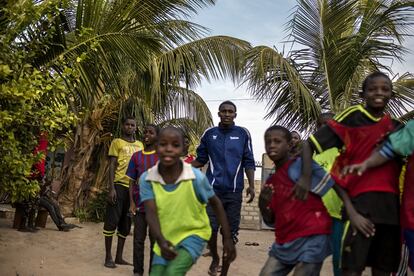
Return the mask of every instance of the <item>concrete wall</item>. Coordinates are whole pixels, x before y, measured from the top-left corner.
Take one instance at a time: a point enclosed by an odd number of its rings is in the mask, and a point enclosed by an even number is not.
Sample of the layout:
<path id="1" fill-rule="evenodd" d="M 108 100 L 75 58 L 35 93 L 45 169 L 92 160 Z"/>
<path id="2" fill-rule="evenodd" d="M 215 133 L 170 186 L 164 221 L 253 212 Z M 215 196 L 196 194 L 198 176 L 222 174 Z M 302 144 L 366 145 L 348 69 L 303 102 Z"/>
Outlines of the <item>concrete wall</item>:
<path id="1" fill-rule="evenodd" d="M 261 181 L 259 180 L 255 180 L 255 191 L 256 195 L 252 203 L 246 204 L 248 199 L 244 190 L 243 198 L 243 202 L 241 212 L 241 221 L 240 228 L 245 229 L 251 229 L 258 230 L 262 229 L 262 225 L 260 211 L 258 205 L 258 201 L 259 195 L 261 188 Z M 246 179 L 245 182 L 245 187 L 248 187 L 248 183 Z"/>

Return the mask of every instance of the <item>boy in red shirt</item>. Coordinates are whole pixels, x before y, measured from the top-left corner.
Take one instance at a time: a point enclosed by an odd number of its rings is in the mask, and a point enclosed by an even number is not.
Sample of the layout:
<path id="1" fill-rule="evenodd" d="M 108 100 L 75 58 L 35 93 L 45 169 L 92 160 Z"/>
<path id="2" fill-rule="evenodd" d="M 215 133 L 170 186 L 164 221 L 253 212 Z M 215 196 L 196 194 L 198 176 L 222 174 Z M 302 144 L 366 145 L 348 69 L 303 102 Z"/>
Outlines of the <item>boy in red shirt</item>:
<path id="1" fill-rule="evenodd" d="M 294 183 L 289 176 L 289 168 L 297 158 L 289 159 L 292 142 L 292 136 L 288 129 L 281 126 L 272 126 L 265 131 L 265 144 L 266 152 L 275 165 L 276 171 L 268 180 L 259 197 L 259 206 L 265 223 L 270 225 L 274 223 L 276 240 L 273 244 L 269 253 L 269 257 L 261 271 L 260 276 L 288 275 L 293 268 L 298 275 L 319 275 L 323 261 L 331 252 L 330 245 L 331 219 L 320 197 L 312 193 L 301 193 L 302 186 Z M 295 195 L 303 195 L 308 198 L 304 200 L 296 199 Z"/>
<path id="2" fill-rule="evenodd" d="M 392 83 L 388 76 L 380 72 L 374 72 L 366 77 L 363 83 L 361 96 L 365 102 L 365 106 L 360 105 L 352 106 L 341 113 L 310 137 L 303 145 L 303 174 L 308 175 L 313 151 L 320 152 L 335 147 L 342 149 L 331 171 L 336 183 L 336 190 L 343 201 L 351 227 L 345 226 L 345 232 L 343 242 L 341 267 L 344 275 L 361 275 L 366 266 L 372 267 L 373 275 L 387 275 L 398 270 L 400 255 L 399 191 L 398 186 L 398 177 L 401 169 L 396 162 L 391 161 L 380 167 L 371 169 L 363 175 L 348 175 L 341 178 L 341 170 L 346 166 L 362 162 L 372 153 L 385 136 L 396 127 L 396 123 L 384 112 L 392 94 Z M 305 175 L 303 179 L 306 187 L 309 180 Z"/>

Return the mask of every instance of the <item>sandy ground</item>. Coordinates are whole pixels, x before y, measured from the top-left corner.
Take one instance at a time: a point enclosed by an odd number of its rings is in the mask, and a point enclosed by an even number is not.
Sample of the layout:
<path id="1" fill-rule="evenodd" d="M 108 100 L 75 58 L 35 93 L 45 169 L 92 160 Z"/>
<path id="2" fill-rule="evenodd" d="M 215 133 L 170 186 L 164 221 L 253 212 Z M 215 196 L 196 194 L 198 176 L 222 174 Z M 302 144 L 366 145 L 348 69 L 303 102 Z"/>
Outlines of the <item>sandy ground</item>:
<path id="1" fill-rule="evenodd" d="M 0 275 L 11 276 L 17 275 L 21 276 L 34 275 L 132 275 L 132 266 L 119 266 L 113 270 L 103 267 L 104 253 L 104 243 L 102 233 L 102 223 L 87 223 L 79 224 L 83 229 L 76 228 L 68 232 L 59 232 L 52 223 L 48 223 L 45 229 L 42 229 L 36 233 L 22 233 L 12 229 L 10 219 L 0 219 Z M 267 257 L 267 252 L 274 236 L 273 232 L 267 231 L 256 231 L 240 230 L 240 241 L 237 247 L 238 257 L 231 267 L 229 275 L 245 276 L 258 274 Z M 193 276 L 206 275 L 211 258 L 201 257 L 193 267 L 188 275 Z M 132 261 L 132 235 L 127 238 L 124 253 L 126 260 Z M 325 263 L 323 275 L 331 275 L 329 262 Z M 257 242 L 260 246 L 246 246 L 244 242 Z M 115 243 L 112 250 L 115 251 Z"/>
<path id="2" fill-rule="evenodd" d="M 0 223 L 0 275 L 4 276 L 61 275 L 133 275 L 131 266 L 119 266 L 113 270 L 103 267 L 104 253 L 104 242 L 102 232 L 102 224 L 90 223 L 79 224 L 83 229 L 76 228 L 68 232 L 59 232 L 53 224 L 49 222 L 45 229 L 41 229 L 36 233 L 22 233 L 11 228 L 11 220 L 1 218 Z M 240 243 L 237 245 L 238 255 L 230 270 L 229 275 L 245 276 L 258 275 L 261 268 L 267 257 L 267 252 L 275 234 L 270 231 L 258 231 L 240 230 Z M 201 257 L 188 274 L 189 276 L 207 275 L 208 267 L 211 259 L 207 257 Z M 125 259 L 132 262 L 132 234 L 127 239 L 124 252 Z M 332 275 L 330 259 L 326 259 L 321 275 Z M 244 242 L 257 242 L 260 246 L 246 246 Z M 113 244 L 113 253 L 116 248 Z"/>

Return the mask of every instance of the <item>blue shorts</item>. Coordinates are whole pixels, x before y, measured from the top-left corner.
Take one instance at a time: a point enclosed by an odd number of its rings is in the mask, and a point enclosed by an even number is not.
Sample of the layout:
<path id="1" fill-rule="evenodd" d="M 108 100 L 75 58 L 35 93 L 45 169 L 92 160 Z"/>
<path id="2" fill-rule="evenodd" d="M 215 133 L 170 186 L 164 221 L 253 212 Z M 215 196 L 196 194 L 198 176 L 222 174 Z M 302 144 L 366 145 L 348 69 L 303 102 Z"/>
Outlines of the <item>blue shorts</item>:
<path id="1" fill-rule="evenodd" d="M 237 239 L 240 222 L 240 217 L 242 202 L 242 192 L 225 192 L 227 193 L 219 192 L 215 192 L 216 195 L 220 200 L 226 213 L 227 218 L 229 223 L 232 236 L 234 242 L 237 243 L 238 239 Z M 211 206 L 207 205 L 207 211 L 210 221 L 211 228 L 213 233 L 217 233 L 219 228 L 219 224 L 217 220 L 216 216 Z"/>

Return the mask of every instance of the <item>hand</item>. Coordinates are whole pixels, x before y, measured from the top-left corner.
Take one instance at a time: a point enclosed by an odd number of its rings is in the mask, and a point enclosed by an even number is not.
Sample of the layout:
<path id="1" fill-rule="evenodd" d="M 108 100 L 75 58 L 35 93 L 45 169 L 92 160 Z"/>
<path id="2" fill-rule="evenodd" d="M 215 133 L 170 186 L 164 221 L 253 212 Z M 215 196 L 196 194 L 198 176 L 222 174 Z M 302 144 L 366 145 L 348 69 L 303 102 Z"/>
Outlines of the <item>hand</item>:
<path id="1" fill-rule="evenodd" d="M 136 206 L 134 202 L 132 200 L 130 203 L 130 209 L 129 207 L 130 214 L 131 212 L 134 216 L 136 213 Z"/>
<path id="2" fill-rule="evenodd" d="M 361 232 L 362 234 L 368 238 L 375 235 L 375 225 L 368 219 L 364 217 L 360 214 L 359 213 L 355 213 L 355 214 L 349 217 L 350 218 L 350 222 L 353 230 L 353 235 L 356 235 L 357 231 Z"/>
<path id="3" fill-rule="evenodd" d="M 247 202 L 247 203 L 251 203 L 255 197 L 255 192 L 254 187 L 250 187 L 250 185 L 246 190 L 246 196 L 247 198 L 250 194 L 250 197 L 248 201 Z"/>
<path id="4" fill-rule="evenodd" d="M 227 262 L 229 264 L 235 260 L 237 255 L 233 240 L 232 238 L 225 238 L 223 241 L 223 263 Z"/>
<path id="5" fill-rule="evenodd" d="M 274 191 L 273 189 L 273 185 L 271 184 L 265 184 L 262 189 L 259 198 L 259 205 L 262 204 L 267 206 L 271 200 L 273 196 Z"/>
<path id="6" fill-rule="evenodd" d="M 307 199 L 309 190 L 310 190 L 310 183 L 307 183 L 307 180 L 306 182 L 302 176 L 294 186 L 293 189 L 293 195 L 298 199 L 304 201 Z"/>
<path id="7" fill-rule="evenodd" d="M 360 176 L 367 170 L 367 166 L 365 162 L 363 162 L 363 163 L 346 166 L 343 169 L 341 173 L 341 177 L 342 177 L 348 174 L 352 174 L 355 173 Z"/>
<path id="8" fill-rule="evenodd" d="M 117 197 L 116 192 L 114 188 L 111 188 L 108 194 L 108 202 L 111 204 L 115 204 L 117 199 Z"/>
<path id="9" fill-rule="evenodd" d="M 164 242 L 159 243 L 160 248 L 162 257 L 166 259 L 167 260 L 174 260 L 177 255 L 177 253 L 174 248 L 171 242 L 167 240 L 162 241 Z"/>

